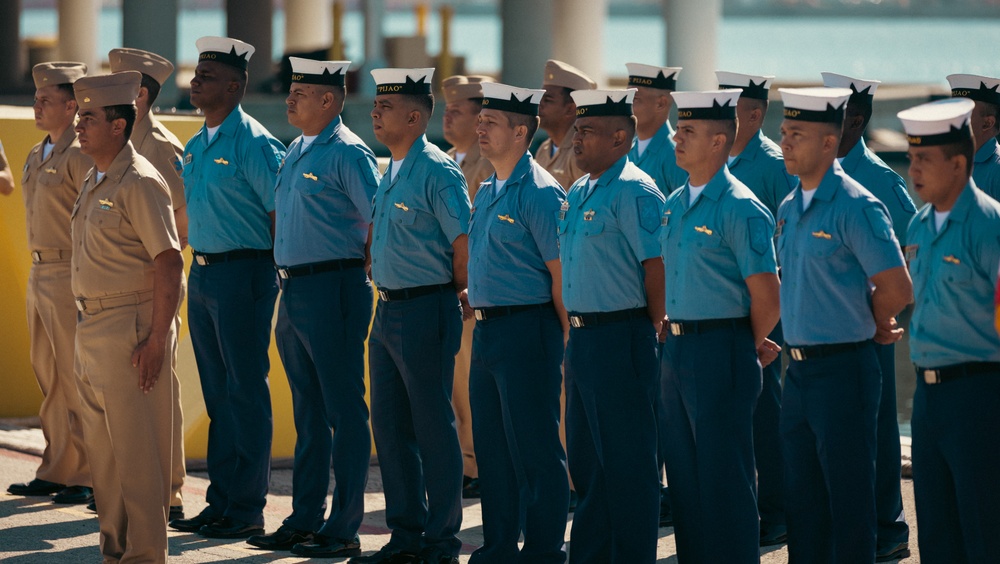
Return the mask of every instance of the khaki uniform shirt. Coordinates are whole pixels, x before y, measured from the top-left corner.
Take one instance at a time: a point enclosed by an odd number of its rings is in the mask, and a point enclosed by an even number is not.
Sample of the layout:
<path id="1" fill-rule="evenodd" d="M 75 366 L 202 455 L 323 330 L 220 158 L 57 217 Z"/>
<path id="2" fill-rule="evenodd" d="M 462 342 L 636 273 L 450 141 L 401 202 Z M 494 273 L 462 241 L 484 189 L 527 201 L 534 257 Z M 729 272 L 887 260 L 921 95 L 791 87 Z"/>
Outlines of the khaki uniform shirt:
<path id="1" fill-rule="evenodd" d="M 43 150 L 46 139 L 34 146 L 26 160 L 21 181 L 27 216 L 28 247 L 30 251 L 70 251 L 72 247 L 70 232 L 70 215 L 85 178 L 93 163 L 91 158 L 81 153 L 74 128 L 70 125 L 55 144 L 47 159 L 43 159 Z"/>
<path id="2" fill-rule="evenodd" d="M 572 149 L 572 143 L 574 132 L 572 126 L 558 147 L 559 151 L 553 157 L 552 152 L 552 139 L 546 139 L 539 147 L 534 160 L 557 179 L 567 193 L 575 181 L 586 174 L 578 168 Z"/>
<path id="3" fill-rule="evenodd" d="M 186 206 L 183 181 L 181 175 L 183 168 L 182 162 L 183 152 L 183 146 L 175 135 L 170 131 L 150 113 L 143 119 L 135 124 L 130 139 L 137 153 L 146 158 L 159 172 L 167 184 L 171 197 L 173 211 Z"/>
<path id="4" fill-rule="evenodd" d="M 459 165 L 466 179 L 470 202 L 474 202 L 476 193 L 480 184 L 491 176 L 494 172 L 494 168 L 490 162 L 481 155 L 478 142 L 472 145 Z M 454 147 L 446 152 L 449 156 L 457 161 L 457 152 Z"/>
<path id="5" fill-rule="evenodd" d="M 165 250 L 180 249 L 170 198 L 165 182 L 152 164 L 136 152 L 129 142 L 115 158 L 103 178 L 98 181 L 96 166 L 87 177 L 72 216 L 73 255 L 72 260 L 72 290 L 75 297 L 91 299 L 153 290 L 154 269 L 153 259 Z"/>

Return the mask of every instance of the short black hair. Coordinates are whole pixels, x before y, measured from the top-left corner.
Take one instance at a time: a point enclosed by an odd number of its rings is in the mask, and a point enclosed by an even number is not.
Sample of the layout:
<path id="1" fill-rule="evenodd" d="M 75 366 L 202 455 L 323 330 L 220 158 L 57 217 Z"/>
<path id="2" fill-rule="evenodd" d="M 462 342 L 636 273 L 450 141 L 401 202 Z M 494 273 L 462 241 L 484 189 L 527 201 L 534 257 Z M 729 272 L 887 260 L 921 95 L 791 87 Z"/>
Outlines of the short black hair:
<path id="1" fill-rule="evenodd" d="M 994 130 L 1000 133 L 1000 105 L 996 104 L 988 103 L 983 103 L 989 115 L 991 113 L 993 116 L 995 121 L 994 126 Z M 995 138 L 998 135 L 994 135 Z"/>
<path id="2" fill-rule="evenodd" d="M 963 136 L 962 140 L 955 143 L 941 145 L 941 148 L 946 158 L 950 159 L 957 156 L 964 156 L 966 159 L 966 174 L 971 176 L 974 160 L 975 150 L 975 143 L 971 134 L 967 136 Z"/>
<path id="3" fill-rule="evenodd" d="M 433 114 L 435 102 L 432 92 L 427 94 L 403 94 L 403 96 L 412 101 L 421 110 L 425 111 L 428 118 L 430 118 Z"/>
<path id="4" fill-rule="evenodd" d="M 563 97 L 563 104 L 573 103 L 574 102 L 571 94 L 574 90 L 570 88 L 566 87 L 561 87 L 560 91 Z"/>
<path id="5" fill-rule="evenodd" d="M 508 122 L 511 127 L 525 126 L 527 128 L 526 143 L 530 147 L 538 128 L 539 120 L 537 116 L 512 112 L 504 112 L 508 117 Z"/>
<path id="6" fill-rule="evenodd" d="M 110 122 L 116 119 L 125 119 L 126 125 L 124 132 L 124 136 L 126 140 L 130 139 L 131 134 L 136 120 L 137 112 L 136 108 L 134 104 L 123 104 L 121 105 L 108 106 L 104 108 L 107 121 Z"/>
<path id="7" fill-rule="evenodd" d="M 62 83 L 57 85 L 56 84 L 57 89 L 65 95 L 71 100 L 75 100 L 75 91 L 73 83 Z"/>
<path id="8" fill-rule="evenodd" d="M 141 86 L 147 89 L 148 93 L 148 102 L 151 109 L 153 104 L 157 98 L 161 89 L 161 85 L 151 76 L 145 73 L 142 73 Z"/>
<path id="9" fill-rule="evenodd" d="M 873 108 L 872 104 L 856 102 L 850 102 L 846 105 L 845 116 L 848 121 L 849 120 L 856 116 L 860 116 L 863 118 L 862 129 L 866 129 L 871 119 L 873 112 Z"/>
<path id="10" fill-rule="evenodd" d="M 610 118 L 616 127 L 623 129 L 626 133 L 628 143 L 631 144 L 635 135 L 636 127 L 636 118 L 633 116 L 620 116 L 610 116 Z"/>

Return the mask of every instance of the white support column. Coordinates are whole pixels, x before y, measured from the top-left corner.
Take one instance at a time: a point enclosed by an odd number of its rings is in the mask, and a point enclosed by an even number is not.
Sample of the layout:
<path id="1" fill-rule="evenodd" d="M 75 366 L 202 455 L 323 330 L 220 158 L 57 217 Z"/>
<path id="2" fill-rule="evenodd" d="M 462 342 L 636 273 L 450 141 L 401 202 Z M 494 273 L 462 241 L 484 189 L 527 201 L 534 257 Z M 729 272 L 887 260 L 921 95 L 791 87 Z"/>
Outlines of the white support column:
<path id="1" fill-rule="evenodd" d="M 684 70 L 679 77 L 679 90 L 704 90 L 715 89 L 717 85 L 715 74 L 719 22 L 722 16 L 722 0 L 663 0 L 664 12 L 667 30 L 667 66 L 682 66 Z"/>
<path id="2" fill-rule="evenodd" d="M 375 93 L 375 85 L 369 71 L 376 68 L 385 67 L 383 24 L 383 18 L 385 7 L 385 0 L 363 0 L 362 6 L 364 22 L 364 61 L 359 79 L 359 95 L 374 97 Z"/>
<path id="3" fill-rule="evenodd" d="M 105 58 L 106 54 L 97 54 L 97 38 L 101 32 L 99 28 L 99 17 L 101 6 L 100 0 L 58 0 L 58 16 L 59 58 L 64 61 L 76 61 L 85 63 L 88 67 L 88 74 L 101 74 L 100 62 Z"/>
<path id="4" fill-rule="evenodd" d="M 328 49 L 331 45 L 332 7 L 330 0 L 285 0 L 284 4 L 285 14 L 285 40 L 284 53 L 301 53 Z"/>
<path id="5" fill-rule="evenodd" d="M 603 50 L 606 39 L 604 31 L 608 13 L 608 0 L 589 0 L 584 3 L 577 0 L 555 0 L 553 23 L 553 58 L 566 62 L 582 70 L 602 87 L 606 86 L 606 77 L 604 67 Z"/>
<path id="6" fill-rule="evenodd" d="M 248 82 L 247 93 L 257 92 L 262 84 L 273 78 L 272 44 L 273 40 L 272 27 L 274 6 L 272 0 L 226 0 L 226 36 L 247 42 L 255 47 L 255 53 L 251 58 L 248 65 Z"/>
<path id="7" fill-rule="evenodd" d="M 529 88 L 541 88 L 545 61 L 552 57 L 552 44 L 553 0 L 500 0 L 500 9 L 502 28 L 502 42 L 501 81 L 514 86 Z"/>
<path id="8" fill-rule="evenodd" d="M 180 66 L 177 59 L 179 0 L 122 0 L 123 47 L 142 49 L 156 53 L 171 61 L 176 67 Z M 177 70 L 162 87 L 154 106 L 168 108 L 176 104 L 178 95 L 177 80 Z"/>

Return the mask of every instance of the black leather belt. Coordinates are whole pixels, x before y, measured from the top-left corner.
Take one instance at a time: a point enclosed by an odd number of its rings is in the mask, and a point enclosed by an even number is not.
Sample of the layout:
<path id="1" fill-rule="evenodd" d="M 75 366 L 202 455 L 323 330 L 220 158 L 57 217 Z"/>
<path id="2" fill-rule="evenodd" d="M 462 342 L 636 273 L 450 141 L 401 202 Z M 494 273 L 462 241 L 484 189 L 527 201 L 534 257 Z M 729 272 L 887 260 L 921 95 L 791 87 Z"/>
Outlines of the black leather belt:
<path id="1" fill-rule="evenodd" d="M 192 252 L 196 263 L 202 266 L 206 266 L 214 264 L 239 260 L 268 258 L 273 260 L 273 251 L 270 249 L 263 250 L 257 249 L 239 249 L 230 251 L 218 253 L 204 253 L 192 250 Z"/>
<path id="2" fill-rule="evenodd" d="M 812 359 L 831 356 L 852 350 L 860 349 L 872 341 L 861 341 L 859 342 L 829 344 L 802 346 L 794 346 L 788 345 L 789 353 L 793 361 L 803 361 L 808 359 Z"/>
<path id="3" fill-rule="evenodd" d="M 670 333 L 675 336 L 703 333 L 717 329 L 750 327 L 750 317 L 739 317 L 737 318 L 721 318 L 701 320 L 683 321 L 670 321 L 668 325 Z"/>
<path id="4" fill-rule="evenodd" d="M 926 368 L 916 367 L 918 375 L 922 376 L 925 383 L 930 385 L 939 384 L 950 380 L 954 380 L 965 376 L 988 373 L 1000 373 L 1000 362 L 969 362 L 964 363 L 935 368 Z"/>
<path id="5" fill-rule="evenodd" d="M 446 290 L 454 290 L 454 286 L 450 283 L 442 284 L 414 287 L 405 289 L 394 290 L 379 289 L 378 294 L 381 301 L 395 301 L 411 299 L 445 291 Z"/>
<path id="6" fill-rule="evenodd" d="M 334 271 L 340 271 L 352 268 L 359 268 L 364 267 L 364 259 L 340 259 L 289 267 L 275 267 L 278 274 L 281 279 L 286 279 Z"/>
<path id="7" fill-rule="evenodd" d="M 541 309 L 550 309 L 554 307 L 552 301 L 538 304 L 503 306 L 495 306 L 479 308 L 475 308 L 475 318 L 479 321 L 483 321 L 497 318 L 520 312 Z"/>
<path id="8" fill-rule="evenodd" d="M 569 321 L 571 326 L 575 328 L 587 327 L 613 323 L 636 319 L 648 319 L 648 313 L 646 307 L 606 312 L 580 313 L 573 312 L 569 314 Z"/>

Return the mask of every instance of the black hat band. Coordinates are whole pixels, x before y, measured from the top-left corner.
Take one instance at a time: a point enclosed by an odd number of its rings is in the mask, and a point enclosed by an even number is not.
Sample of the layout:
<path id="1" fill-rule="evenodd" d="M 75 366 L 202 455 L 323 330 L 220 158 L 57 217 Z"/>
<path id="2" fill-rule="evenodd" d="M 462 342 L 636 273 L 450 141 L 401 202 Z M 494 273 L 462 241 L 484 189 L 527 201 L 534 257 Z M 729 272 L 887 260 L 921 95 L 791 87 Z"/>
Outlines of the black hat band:
<path id="1" fill-rule="evenodd" d="M 235 48 L 229 53 L 214 51 L 206 51 L 199 54 L 199 61 L 213 61 L 232 66 L 241 70 L 247 70 L 248 65 L 248 61 L 245 53 L 243 56 L 235 54 Z"/>
<path id="2" fill-rule="evenodd" d="M 783 114 L 786 119 L 790 119 L 810 122 L 825 123 L 842 124 L 844 120 L 844 107 L 834 108 L 829 104 L 826 110 L 809 110 L 785 107 Z"/>
<path id="3" fill-rule="evenodd" d="M 720 84 L 719 89 L 742 89 L 741 98 L 749 98 L 763 100 L 768 100 L 769 96 L 769 92 L 766 86 L 767 81 L 765 80 L 759 84 L 756 84 L 751 80 L 749 85 L 730 85 Z"/>
<path id="4" fill-rule="evenodd" d="M 947 145 L 960 143 L 971 138 L 971 131 L 968 121 L 959 128 L 951 127 L 949 131 L 944 133 L 929 135 L 916 136 L 907 134 L 907 138 L 909 145 L 918 147 Z"/>
<path id="5" fill-rule="evenodd" d="M 530 95 L 527 101 L 518 101 L 512 93 L 511 99 L 507 100 L 496 98 L 484 98 L 482 102 L 483 109 L 489 109 L 528 115 L 537 116 L 538 110 L 538 104 L 530 102 Z"/>
<path id="6" fill-rule="evenodd" d="M 293 72 L 291 75 L 291 81 L 295 83 L 335 86 L 345 86 L 345 74 L 339 70 L 334 73 L 330 73 L 326 68 L 322 74 L 297 73 Z"/>
<path id="7" fill-rule="evenodd" d="M 649 77 L 633 75 L 629 75 L 628 80 L 628 86 L 645 87 L 669 90 L 676 90 L 676 72 L 668 76 L 664 76 L 661 70 L 657 77 Z"/>

